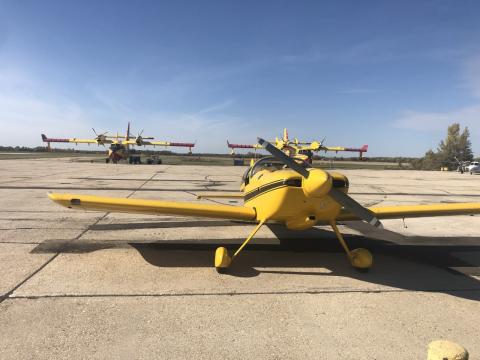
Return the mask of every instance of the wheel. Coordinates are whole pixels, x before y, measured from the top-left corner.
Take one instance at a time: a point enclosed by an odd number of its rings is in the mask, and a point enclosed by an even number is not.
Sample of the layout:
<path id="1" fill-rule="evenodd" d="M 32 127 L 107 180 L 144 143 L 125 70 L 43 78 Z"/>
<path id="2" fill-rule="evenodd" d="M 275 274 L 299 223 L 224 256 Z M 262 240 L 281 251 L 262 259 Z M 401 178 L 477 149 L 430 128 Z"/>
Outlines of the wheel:
<path id="1" fill-rule="evenodd" d="M 352 266 L 361 271 L 365 271 L 372 267 L 373 263 L 373 257 L 369 250 L 363 248 L 359 248 L 351 251 L 351 257 L 350 261 Z"/>
<path id="2" fill-rule="evenodd" d="M 220 247 L 216 249 L 214 265 L 218 273 L 225 273 L 227 269 L 231 262 L 231 258 L 228 253 L 228 250 L 224 247 Z"/>

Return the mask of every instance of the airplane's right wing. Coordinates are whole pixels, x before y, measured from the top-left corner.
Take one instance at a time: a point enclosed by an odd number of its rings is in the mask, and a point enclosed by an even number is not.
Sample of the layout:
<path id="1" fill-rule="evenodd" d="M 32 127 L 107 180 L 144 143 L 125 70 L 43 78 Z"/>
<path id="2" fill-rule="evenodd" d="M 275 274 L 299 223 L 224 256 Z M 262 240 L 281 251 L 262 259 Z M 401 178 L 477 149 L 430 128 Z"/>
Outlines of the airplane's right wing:
<path id="1" fill-rule="evenodd" d="M 215 204 L 195 203 L 153 200 L 105 197 L 99 196 L 70 194 L 50 193 L 48 195 L 51 200 L 63 206 L 74 209 L 132 213 L 150 214 L 155 215 L 164 214 L 192 216 L 218 218 L 240 220 L 256 220 L 256 210 L 250 207 Z"/>

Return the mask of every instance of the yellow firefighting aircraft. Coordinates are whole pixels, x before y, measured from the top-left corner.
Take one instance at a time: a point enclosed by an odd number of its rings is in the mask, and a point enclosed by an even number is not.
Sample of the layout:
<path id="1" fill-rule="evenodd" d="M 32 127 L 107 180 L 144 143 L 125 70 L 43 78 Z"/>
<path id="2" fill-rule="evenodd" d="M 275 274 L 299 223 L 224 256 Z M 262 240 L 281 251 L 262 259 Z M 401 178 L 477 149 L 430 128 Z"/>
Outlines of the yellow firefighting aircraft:
<path id="1" fill-rule="evenodd" d="M 289 230 L 304 230 L 319 224 L 330 224 L 353 267 L 364 271 L 373 265 L 372 254 L 366 249 L 361 248 L 350 250 L 337 226 L 337 221 L 362 220 L 373 226 L 382 227 L 380 219 L 475 214 L 480 214 L 480 203 L 468 203 L 395 206 L 365 208 L 348 195 L 349 181 L 344 175 L 334 172 L 330 173 L 320 169 L 311 168 L 306 162 L 290 157 L 270 143 L 259 138 L 259 143 L 273 156 L 261 158 L 249 168 L 243 177 L 241 186 L 244 202 L 244 206 L 118 198 L 83 195 L 52 193 L 48 195 L 50 199 L 66 207 L 75 209 L 150 214 L 167 214 L 218 218 L 253 221 L 258 223 L 247 238 L 231 257 L 224 246 L 216 249 L 214 264 L 218 272 L 224 272 L 262 226 L 267 222 L 283 223 Z"/>
<path id="2" fill-rule="evenodd" d="M 42 134 L 42 140 L 47 143 L 50 150 L 50 143 L 55 142 L 62 143 L 89 144 L 95 144 L 105 146 L 105 144 L 109 145 L 107 162 L 111 162 L 116 163 L 121 160 L 125 160 L 129 159 L 130 153 L 130 147 L 139 146 L 163 146 L 167 147 L 171 146 L 178 147 L 189 147 L 189 154 L 195 145 L 194 143 L 182 143 L 162 141 L 152 141 L 154 137 L 146 137 L 142 136 L 143 130 L 136 136 L 131 136 L 130 131 L 130 121 L 127 127 L 126 135 L 119 135 L 117 132 L 116 136 L 107 136 L 107 133 L 98 134 L 92 127 L 92 129 L 96 136 L 92 139 L 68 138 L 49 138 L 44 134 Z"/>
<path id="3" fill-rule="evenodd" d="M 275 141 L 270 141 L 279 149 L 291 156 L 295 156 L 304 160 L 311 164 L 312 162 L 313 152 L 324 151 L 330 151 L 338 153 L 339 151 L 352 152 L 358 152 L 361 160 L 363 157 L 363 153 L 368 151 L 368 145 L 364 145 L 360 148 L 334 147 L 322 145 L 325 139 L 321 141 L 301 142 L 296 138 L 294 140 L 290 140 L 288 134 L 288 130 L 285 127 L 282 138 L 275 138 Z M 231 154 L 235 155 L 235 149 L 254 149 L 255 151 L 263 147 L 259 144 L 254 144 L 250 145 L 242 144 L 232 144 L 227 139 L 227 145 L 231 150 Z"/>

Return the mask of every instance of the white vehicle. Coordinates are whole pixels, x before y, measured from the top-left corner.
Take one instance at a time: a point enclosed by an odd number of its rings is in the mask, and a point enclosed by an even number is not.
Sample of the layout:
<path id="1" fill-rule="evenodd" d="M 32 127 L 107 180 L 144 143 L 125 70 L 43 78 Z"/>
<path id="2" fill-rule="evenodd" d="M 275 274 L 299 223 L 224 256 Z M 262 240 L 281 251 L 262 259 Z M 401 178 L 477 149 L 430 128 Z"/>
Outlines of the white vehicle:
<path id="1" fill-rule="evenodd" d="M 471 173 L 469 174 L 480 173 L 480 163 L 477 161 L 472 161 L 468 167 L 467 166 L 467 171 L 468 171 Z"/>

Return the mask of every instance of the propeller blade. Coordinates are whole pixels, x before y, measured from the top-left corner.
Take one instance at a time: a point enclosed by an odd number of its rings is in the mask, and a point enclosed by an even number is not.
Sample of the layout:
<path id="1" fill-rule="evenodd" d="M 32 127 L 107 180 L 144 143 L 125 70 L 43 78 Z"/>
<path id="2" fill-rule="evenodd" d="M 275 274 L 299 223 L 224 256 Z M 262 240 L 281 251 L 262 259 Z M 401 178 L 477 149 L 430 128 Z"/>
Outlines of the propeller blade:
<path id="1" fill-rule="evenodd" d="M 258 138 L 258 143 L 262 146 L 271 154 L 278 160 L 282 162 L 287 166 L 298 173 L 305 178 L 308 178 L 310 172 L 306 168 L 299 164 L 293 159 L 288 156 L 283 152 L 267 141 L 261 138 Z"/>
<path id="2" fill-rule="evenodd" d="M 329 195 L 346 209 L 350 211 L 361 219 L 365 221 L 371 225 L 379 228 L 383 228 L 382 223 L 378 219 L 371 211 L 364 207 L 355 200 L 345 193 L 337 189 L 332 187 L 329 193 Z"/>
<path id="3" fill-rule="evenodd" d="M 92 129 L 96 136 L 98 136 L 98 135 L 94 128 L 92 128 Z"/>
<path id="4" fill-rule="evenodd" d="M 332 187 L 328 193 L 332 198 L 346 209 L 350 211 L 361 219 L 376 227 L 383 227 L 381 223 L 371 211 L 364 207 L 355 200 L 345 193 L 337 189 Z M 309 171 L 304 167 L 299 164 L 293 159 L 267 141 L 261 138 L 257 138 L 260 145 L 261 145 L 277 159 L 307 179 L 309 175 Z"/>

